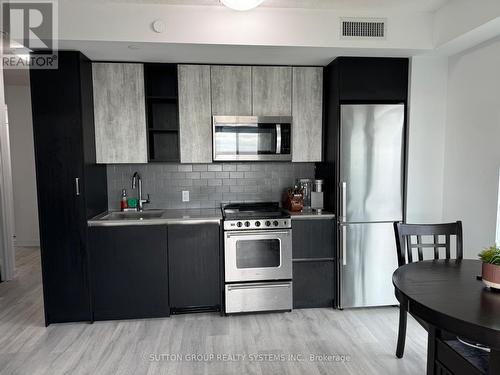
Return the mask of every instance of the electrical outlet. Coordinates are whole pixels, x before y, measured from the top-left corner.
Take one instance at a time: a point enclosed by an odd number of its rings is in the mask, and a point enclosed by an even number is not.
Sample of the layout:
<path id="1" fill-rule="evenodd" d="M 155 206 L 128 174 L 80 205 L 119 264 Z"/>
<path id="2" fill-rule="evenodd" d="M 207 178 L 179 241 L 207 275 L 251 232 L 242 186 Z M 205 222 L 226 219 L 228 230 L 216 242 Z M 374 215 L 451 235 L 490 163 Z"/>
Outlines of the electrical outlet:
<path id="1" fill-rule="evenodd" d="M 189 191 L 182 191 L 182 202 L 189 202 L 190 200 L 190 198 Z"/>

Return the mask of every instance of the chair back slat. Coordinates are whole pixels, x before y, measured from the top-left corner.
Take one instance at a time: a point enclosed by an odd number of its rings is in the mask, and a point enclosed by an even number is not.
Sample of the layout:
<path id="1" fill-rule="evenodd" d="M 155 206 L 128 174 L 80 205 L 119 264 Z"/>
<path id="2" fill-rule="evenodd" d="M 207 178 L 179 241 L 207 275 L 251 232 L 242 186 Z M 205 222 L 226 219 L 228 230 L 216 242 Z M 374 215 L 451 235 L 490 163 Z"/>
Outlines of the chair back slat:
<path id="1" fill-rule="evenodd" d="M 434 259 L 439 259 L 439 235 L 434 235 Z"/>
<path id="2" fill-rule="evenodd" d="M 446 243 L 422 243 L 420 244 L 411 244 L 411 247 L 414 248 L 444 248 L 446 247 Z"/>
<path id="3" fill-rule="evenodd" d="M 413 250 L 417 249 L 418 262 L 424 260 L 424 251 L 429 248 L 434 249 L 433 259 L 440 259 L 439 249 L 442 248 L 445 250 L 445 259 L 451 259 L 451 239 L 453 235 L 456 239 L 456 259 L 463 259 L 463 243 L 462 224 L 460 220 L 454 223 L 436 224 L 404 224 L 400 222 L 394 222 L 394 227 L 396 239 L 398 262 L 399 266 L 409 263 L 414 262 Z M 416 237 L 416 243 L 411 239 Z M 439 239 L 444 237 L 444 242 Z M 428 236 L 431 240 L 427 241 Z"/>
<path id="4" fill-rule="evenodd" d="M 448 233 L 446 236 L 446 259 L 450 259 L 450 236 Z"/>
<path id="5" fill-rule="evenodd" d="M 423 260 L 422 240 L 422 236 L 421 235 L 417 235 L 417 246 L 418 256 L 418 260 L 421 261 Z"/>
<path id="6" fill-rule="evenodd" d="M 413 246 L 411 242 L 411 238 L 409 235 L 406 239 L 407 243 L 407 254 L 408 260 L 409 262 L 413 262 L 412 251 L 412 246 Z M 404 244 L 404 239 L 403 242 Z M 404 255 L 404 252 L 403 253 Z"/>

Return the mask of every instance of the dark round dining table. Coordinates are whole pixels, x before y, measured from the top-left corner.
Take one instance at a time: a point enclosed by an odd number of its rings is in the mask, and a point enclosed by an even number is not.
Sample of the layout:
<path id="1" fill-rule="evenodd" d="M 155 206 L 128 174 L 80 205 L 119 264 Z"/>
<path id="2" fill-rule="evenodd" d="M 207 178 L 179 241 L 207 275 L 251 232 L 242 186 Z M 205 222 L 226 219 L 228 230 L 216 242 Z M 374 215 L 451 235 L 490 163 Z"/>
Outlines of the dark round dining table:
<path id="1" fill-rule="evenodd" d="M 399 268 L 393 273 L 393 283 L 397 299 L 413 315 L 428 323 L 430 327 L 453 334 L 470 341 L 484 345 L 491 348 L 489 359 L 489 374 L 500 374 L 500 292 L 491 290 L 485 286 L 479 277 L 481 273 L 481 262 L 477 260 L 463 260 L 432 260 L 410 263 Z M 434 366 L 428 362 L 435 357 L 428 357 L 427 373 L 434 373 Z M 429 330 L 429 340 L 434 339 Z M 428 351 L 432 349 L 430 343 Z"/>

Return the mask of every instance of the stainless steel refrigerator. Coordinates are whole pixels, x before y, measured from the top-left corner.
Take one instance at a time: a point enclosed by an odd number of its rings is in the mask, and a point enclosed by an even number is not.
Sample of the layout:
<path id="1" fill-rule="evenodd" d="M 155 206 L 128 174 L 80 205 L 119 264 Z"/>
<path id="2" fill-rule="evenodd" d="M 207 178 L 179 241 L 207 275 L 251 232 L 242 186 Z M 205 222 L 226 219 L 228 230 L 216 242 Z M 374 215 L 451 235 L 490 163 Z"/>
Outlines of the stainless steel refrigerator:
<path id="1" fill-rule="evenodd" d="M 404 133 L 405 105 L 341 105 L 339 164 L 339 251 L 338 307 L 343 308 L 390 305 L 397 304 L 392 283 L 392 273 L 397 267 L 395 237 L 392 223 L 403 219 Z"/>

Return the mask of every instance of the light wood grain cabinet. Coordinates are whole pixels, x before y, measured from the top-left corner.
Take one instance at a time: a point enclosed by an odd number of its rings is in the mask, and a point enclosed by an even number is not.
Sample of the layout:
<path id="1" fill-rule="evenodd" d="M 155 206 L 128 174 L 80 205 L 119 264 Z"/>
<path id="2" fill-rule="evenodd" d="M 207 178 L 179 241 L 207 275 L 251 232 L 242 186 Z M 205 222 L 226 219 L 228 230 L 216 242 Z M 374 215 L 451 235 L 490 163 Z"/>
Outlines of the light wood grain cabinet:
<path id="1" fill-rule="evenodd" d="M 211 111 L 210 74 L 210 66 L 206 65 L 178 65 L 178 72 L 179 113 L 180 137 L 180 157 L 181 163 L 212 163 L 212 134 Z"/>
<path id="2" fill-rule="evenodd" d="M 323 82 L 323 69 L 320 67 L 293 67 L 293 76 L 292 112 L 293 120 L 292 153 L 293 162 L 317 162 L 322 160 L 322 130 Z"/>
<path id="3" fill-rule="evenodd" d="M 211 89 L 212 111 L 212 115 L 252 115 L 252 68 L 249 66 L 211 66 Z"/>
<path id="4" fill-rule="evenodd" d="M 147 154 L 146 123 L 144 81 L 143 64 L 106 63 L 92 63 L 93 79 L 94 109 L 96 146 L 96 163 L 147 163 L 148 159 Z"/>
<path id="5" fill-rule="evenodd" d="M 292 113 L 292 67 L 277 67 L 255 66 L 252 69 L 252 101 L 253 105 L 252 114 L 258 116 L 290 116 Z"/>

